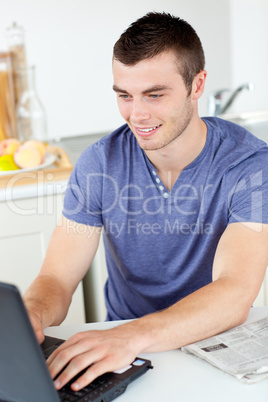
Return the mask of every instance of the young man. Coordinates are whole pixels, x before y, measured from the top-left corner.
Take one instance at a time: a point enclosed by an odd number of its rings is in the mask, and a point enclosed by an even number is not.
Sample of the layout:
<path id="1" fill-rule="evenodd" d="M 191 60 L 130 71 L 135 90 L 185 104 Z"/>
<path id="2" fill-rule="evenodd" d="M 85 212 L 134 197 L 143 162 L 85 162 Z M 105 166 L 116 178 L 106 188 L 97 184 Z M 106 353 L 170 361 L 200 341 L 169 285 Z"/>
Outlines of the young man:
<path id="1" fill-rule="evenodd" d="M 166 14 L 150 13 L 131 25 L 115 45 L 113 61 L 114 89 L 117 95 L 119 109 L 127 124 L 87 149 L 80 158 L 71 176 L 65 199 L 63 217 L 53 234 L 41 272 L 27 292 L 24 299 L 38 339 L 43 340 L 43 327 L 59 324 L 65 317 L 75 288 L 85 275 L 98 247 L 101 226 L 103 230 L 109 278 L 105 288 L 108 320 L 139 318 L 112 330 L 83 332 L 69 339 L 50 357 L 48 364 L 53 378 L 67 365 L 55 382 L 56 389 L 60 388 L 82 369 L 91 366 L 72 386 L 77 391 L 102 373 L 125 367 L 140 353 L 173 349 L 210 336 L 242 323 L 246 318 L 263 281 L 268 259 L 268 204 L 268 149 L 266 144 L 234 124 L 215 118 L 199 118 L 197 102 L 204 90 L 206 75 L 202 45 L 194 30 L 184 21 Z"/>

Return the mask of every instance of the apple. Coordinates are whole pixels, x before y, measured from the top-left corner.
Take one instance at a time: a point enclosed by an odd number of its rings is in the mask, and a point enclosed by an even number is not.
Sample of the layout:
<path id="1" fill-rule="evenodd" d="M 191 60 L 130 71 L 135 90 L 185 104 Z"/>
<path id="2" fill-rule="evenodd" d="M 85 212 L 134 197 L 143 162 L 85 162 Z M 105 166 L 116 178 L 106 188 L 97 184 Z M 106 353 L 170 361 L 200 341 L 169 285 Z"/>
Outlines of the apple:
<path id="1" fill-rule="evenodd" d="M 29 147 L 36 148 L 39 152 L 42 158 L 42 162 L 45 156 L 46 148 L 43 142 L 36 140 L 29 140 L 23 143 L 22 147 Z"/>
<path id="2" fill-rule="evenodd" d="M 8 138 L 10 139 L 5 139 L 0 142 L 0 156 L 7 155 L 11 155 L 15 153 L 21 144 L 20 141 L 14 138 Z"/>
<path id="3" fill-rule="evenodd" d="M 19 147 L 17 151 L 15 152 L 14 157 L 15 164 L 21 168 L 30 168 L 35 167 L 41 164 L 43 159 L 42 155 L 40 153 L 37 148 L 23 145 Z"/>

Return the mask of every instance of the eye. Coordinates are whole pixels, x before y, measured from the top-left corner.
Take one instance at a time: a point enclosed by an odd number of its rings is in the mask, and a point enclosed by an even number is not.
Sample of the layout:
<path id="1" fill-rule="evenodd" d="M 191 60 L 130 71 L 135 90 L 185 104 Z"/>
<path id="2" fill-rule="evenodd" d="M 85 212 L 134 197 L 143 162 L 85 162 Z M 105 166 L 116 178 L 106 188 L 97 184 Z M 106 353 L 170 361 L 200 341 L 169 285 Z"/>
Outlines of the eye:
<path id="1" fill-rule="evenodd" d="M 158 94 L 150 94 L 149 97 L 153 99 L 157 99 L 163 96 L 164 95 Z"/>
<path id="2" fill-rule="evenodd" d="M 119 95 L 119 98 L 124 100 L 128 100 L 131 99 L 131 96 L 126 94 L 123 94 Z"/>

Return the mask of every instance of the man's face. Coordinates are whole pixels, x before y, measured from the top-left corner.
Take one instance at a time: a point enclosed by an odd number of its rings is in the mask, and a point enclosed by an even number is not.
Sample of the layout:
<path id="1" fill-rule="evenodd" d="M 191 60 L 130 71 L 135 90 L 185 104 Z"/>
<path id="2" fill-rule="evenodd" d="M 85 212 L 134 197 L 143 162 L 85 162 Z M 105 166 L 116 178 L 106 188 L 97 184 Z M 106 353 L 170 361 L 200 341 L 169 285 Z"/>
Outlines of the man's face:
<path id="1" fill-rule="evenodd" d="M 113 61 L 114 89 L 117 94 L 117 99 L 120 112 L 135 136 L 141 148 L 145 150 L 156 150 L 164 147 L 185 132 L 193 116 L 194 110 L 191 95 L 189 95 L 182 78 L 178 71 L 175 57 L 172 52 L 165 52 L 151 59 L 147 59 L 140 62 L 133 66 L 127 66 L 116 60 Z"/>

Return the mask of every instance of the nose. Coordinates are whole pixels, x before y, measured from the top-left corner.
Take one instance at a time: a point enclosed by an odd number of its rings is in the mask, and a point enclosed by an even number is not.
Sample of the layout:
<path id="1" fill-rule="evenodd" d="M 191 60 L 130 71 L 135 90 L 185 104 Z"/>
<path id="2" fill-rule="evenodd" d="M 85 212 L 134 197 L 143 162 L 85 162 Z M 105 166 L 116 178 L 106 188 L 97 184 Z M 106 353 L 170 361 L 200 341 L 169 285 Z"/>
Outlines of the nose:
<path id="1" fill-rule="evenodd" d="M 145 120 L 149 120 L 151 117 L 151 115 L 147 108 L 145 104 L 146 103 L 139 99 L 133 99 L 131 107 L 131 113 L 130 117 L 132 121 L 137 123 Z"/>

